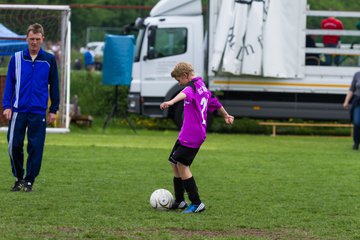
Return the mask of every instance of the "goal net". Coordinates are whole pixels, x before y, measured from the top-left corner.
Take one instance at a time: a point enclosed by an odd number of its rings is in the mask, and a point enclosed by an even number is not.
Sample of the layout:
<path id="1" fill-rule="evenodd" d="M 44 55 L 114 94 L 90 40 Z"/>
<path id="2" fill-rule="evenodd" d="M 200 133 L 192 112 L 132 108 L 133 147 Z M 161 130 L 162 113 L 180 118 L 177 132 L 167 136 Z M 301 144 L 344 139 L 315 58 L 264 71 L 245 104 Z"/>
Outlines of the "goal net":
<path id="1" fill-rule="evenodd" d="M 50 132 L 68 132 L 70 120 L 69 116 L 70 98 L 70 39 L 70 6 L 50 5 L 12 5 L 0 4 L 0 93 L 2 99 L 7 71 L 7 66 L 11 56 L 16 52 L 27 48 L 27 42 L 25 41 L 27 28 L 30 24 L 39 23 L 43 26 L 45 34 L 45 40 L 42 47 L 44 50 L 54 54 L 57 62 L 59 76 L 60 92 L 60 103 L 57 120 L 54 126 L 46 130 Z M 8 125 L 6 120 L 0 119 L 0 126 Z M 1 105 L 1 114 L 3 110 Z"/>

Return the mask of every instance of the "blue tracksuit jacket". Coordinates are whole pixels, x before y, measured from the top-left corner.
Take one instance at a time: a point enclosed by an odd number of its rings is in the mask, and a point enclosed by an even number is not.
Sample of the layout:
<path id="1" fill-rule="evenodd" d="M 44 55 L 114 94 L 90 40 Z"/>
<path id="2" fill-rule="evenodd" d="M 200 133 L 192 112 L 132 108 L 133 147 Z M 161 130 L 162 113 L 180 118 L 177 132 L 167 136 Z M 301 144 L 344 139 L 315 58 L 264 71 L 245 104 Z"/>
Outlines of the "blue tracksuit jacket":
<path id="1" fill-rule="evenodd" d="M 26 50 L 15 53 L 10 60 L 2 104 L 4 109 L 12 108 L 12 112 L 24 112 L 28 113 L 41 114 L 45 115 L 48 105 L 49 91 L 50 95 L 51 105 L 48 112 L 56 113 L 59 107 L 59 83 L 56 60 L 52 54 L 48 53 L 41 49 L 34 61 L 32 61 L 28 48 Z M 50 85 L 50 91 L 48 88 Z"/>

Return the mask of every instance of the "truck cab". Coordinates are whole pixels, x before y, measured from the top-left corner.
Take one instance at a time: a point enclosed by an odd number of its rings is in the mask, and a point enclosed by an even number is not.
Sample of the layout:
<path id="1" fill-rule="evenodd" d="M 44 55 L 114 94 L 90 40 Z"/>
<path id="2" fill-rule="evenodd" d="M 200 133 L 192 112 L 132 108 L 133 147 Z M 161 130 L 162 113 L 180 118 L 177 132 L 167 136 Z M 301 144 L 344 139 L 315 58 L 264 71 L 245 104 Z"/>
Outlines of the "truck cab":
<path id="1" fill-rule="evenodd" d="M 151 117 L 173 117 L 182 113 L 176 113 L 177 108 L 182 111 L 180 105 L 175 106 L 167 111 L 160 110 L 159 105 L 164 101 L 170 100 L 182 89 L 172 77 L 170 74 L 176 63 L 180 61 L 184 61 L 191 62 L 199 76 L 203 75 L 204 62 L 203 43 L 203 22 L 201 1 L 180 0 L 178 1 L 161 1 L 152 10 L 149 17 L 143 20 L 137 20 L 136 25 L 139 29 L 136 45 L 135 56 L 133 67 L 133 78 L 130 89 L 129 100 L 129 111 Z"/>

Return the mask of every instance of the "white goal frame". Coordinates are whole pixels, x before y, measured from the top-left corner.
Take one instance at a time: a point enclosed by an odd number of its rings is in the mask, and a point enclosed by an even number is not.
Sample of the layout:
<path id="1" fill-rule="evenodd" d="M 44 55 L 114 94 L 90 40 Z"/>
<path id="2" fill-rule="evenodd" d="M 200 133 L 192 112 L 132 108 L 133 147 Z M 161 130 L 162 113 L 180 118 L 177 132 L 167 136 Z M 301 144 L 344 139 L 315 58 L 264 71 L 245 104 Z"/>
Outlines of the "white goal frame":
<path id="1" fill-rule="evenodd" d="M 60 106 L 59 106 L 57 126 L 55 127 L 47 127 L 46 131 L 54 133 L 64 133 L 69 132 L 70 120 L 70 89 L 71 53 L 71 26 L 70 17 L 71 11 L 70 6 L 64 5 L 35 5 L 31 4 L 27 5 L 17 4 L 9 5 L 11 4 L 0 4 L 0 14 L 2 11 L 17 10 L 36 10 L 53 11 L 57 11 L 61 12 L 60 33 L 61 42 L 60 49 L 61 53 L 58 66 L 59 75 L 60 93 Z M 8 127 L 1 127 L 0 131 L 7 131 Z M 46 37 L 46 28 L 45 31 L 45 39 Z M 31 22 L 31 24 L 36 22 Z"/>

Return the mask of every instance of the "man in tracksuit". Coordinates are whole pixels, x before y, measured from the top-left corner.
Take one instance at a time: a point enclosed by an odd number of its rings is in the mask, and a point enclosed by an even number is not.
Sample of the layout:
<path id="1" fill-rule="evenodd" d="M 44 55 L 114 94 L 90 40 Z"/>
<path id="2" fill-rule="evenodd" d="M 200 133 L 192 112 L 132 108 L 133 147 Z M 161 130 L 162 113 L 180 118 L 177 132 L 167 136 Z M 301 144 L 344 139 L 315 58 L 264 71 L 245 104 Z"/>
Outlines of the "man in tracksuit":
<path id="1" fill-rule="evenodd" d="M 11 191 L 19 191 L 23 189 L 26 192 L 31 192 L 35 179 L 39 173 L 41 165 L 45 139 L 46 129 L 46 113 L 48 106 L 49 92 L 51 103 L 48 116 L 48 122 L 53 123 L 56 119 L 56 115 L 59 105 L 59 84 L 56 60 L 53 55 L 44 51 L 41 47 L 44 40 L 44 32 L 43 28 L 40 24 L 36 23 L 29 26 L 27 30 L 27 37 L 28 47 L 26 50 L 17 52 L 12 57 L 9 63 L 5 89 L 3 99 L 3 114 L 6 119 L 10 120 L 7 137 L 8 141 L 8 147 L 13 176 L 17 179 Z M 26 129 L 28 142 L 27 149 L 28 156 L 26 168 L 26 175 L 23 167 L 24 163 L 24 155 L 23 148 Z"/>

